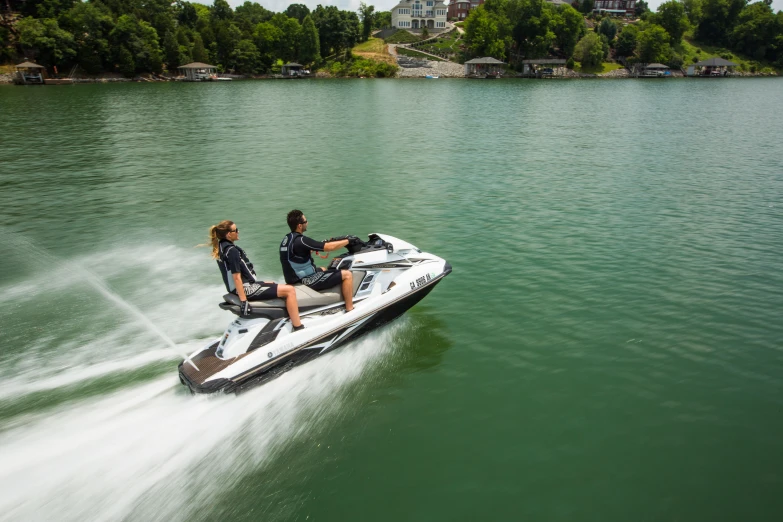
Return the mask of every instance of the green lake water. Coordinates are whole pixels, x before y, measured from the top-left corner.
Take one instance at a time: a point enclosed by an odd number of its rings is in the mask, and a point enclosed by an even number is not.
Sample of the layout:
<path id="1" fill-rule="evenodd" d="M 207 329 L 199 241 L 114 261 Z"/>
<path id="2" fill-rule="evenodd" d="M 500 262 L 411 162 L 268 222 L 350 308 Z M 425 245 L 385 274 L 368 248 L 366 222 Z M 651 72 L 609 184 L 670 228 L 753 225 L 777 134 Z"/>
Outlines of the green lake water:
<path id="1" fill-rule="evenodd" d="M 780 520 L 783 505 L 783 83 L 776 79 L 654 81 L 533 81 L 397 80 L 135 84 L 29 88 L 0 86 L 0 471 L 0 520 L 590 521 L 693 521 Z M 223 286 L 204 242 L 208 225 L 230 218 L 241 228 L 241 245 L 265 277 L 281 279 L 277 249 L 290 208 L 304 210 L 312 237 L 390 233 L 450 261 L 455 271 L 401 320 L 239 397 L 192 397 L 177 383 L 178 352 L 91 286 L 99 278 L 177 343 L 179 352 L 192 351 L 220 334 L 233 316 L 217 308 Z"/>

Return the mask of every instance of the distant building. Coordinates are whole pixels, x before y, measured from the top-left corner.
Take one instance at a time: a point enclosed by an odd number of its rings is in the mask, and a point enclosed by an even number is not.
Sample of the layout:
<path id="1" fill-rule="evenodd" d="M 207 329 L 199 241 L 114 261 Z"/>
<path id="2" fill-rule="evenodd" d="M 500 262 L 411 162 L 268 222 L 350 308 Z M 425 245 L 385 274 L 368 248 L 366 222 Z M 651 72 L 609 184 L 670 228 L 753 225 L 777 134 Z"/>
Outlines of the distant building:
<path id="1" fill-rule="evenodd" d="M 625 15 L 630 16 L 634 14 L 636 4 L 636 0 L 595 0 L 594 7 L 594 12 L 603 12 L 620 15 L 624 14 Z"/>
<path id="2" fill-rule="evenodd" d="M 425 27 L 436 32 L 445 30 L 447 19 L 447 8 L 443 0 L 402 0 L 391 10 L 392 22 L 393 27 L 400 29 L 420 29 Z"/>
<path id="3" fill-rule="evenodd" d="M 451 0 L 451 2 L 448 6 L 448 19 L 462 21 L 467 17 L 470 10 L 475 8 L 484 3 L 484 0 Z"/>

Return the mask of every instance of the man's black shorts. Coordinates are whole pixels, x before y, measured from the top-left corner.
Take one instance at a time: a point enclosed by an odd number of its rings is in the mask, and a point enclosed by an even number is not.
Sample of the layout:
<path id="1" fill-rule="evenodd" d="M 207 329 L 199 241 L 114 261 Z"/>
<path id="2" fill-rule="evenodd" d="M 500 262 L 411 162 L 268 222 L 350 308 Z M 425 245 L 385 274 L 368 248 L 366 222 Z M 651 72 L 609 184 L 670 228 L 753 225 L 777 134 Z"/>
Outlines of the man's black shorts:
<path id="1" fill-rule="evenodd" d="M 300 282 L 302 284 L 314 290 L 319 291 L 325 290 L 340 285 L 342 282 L 342 277 L 341 270 L 327 270 L 325 271 L 319 271 L 314 275 L 304 278 Z"/>
<path id="2" fill-rule="evenodd" d="M 273 283 L 244 283 L 243 287 L 248 301 L 256 301 L 274 299 L 278 297 L 277 291 L 278 289 L 278 285 Z"/>

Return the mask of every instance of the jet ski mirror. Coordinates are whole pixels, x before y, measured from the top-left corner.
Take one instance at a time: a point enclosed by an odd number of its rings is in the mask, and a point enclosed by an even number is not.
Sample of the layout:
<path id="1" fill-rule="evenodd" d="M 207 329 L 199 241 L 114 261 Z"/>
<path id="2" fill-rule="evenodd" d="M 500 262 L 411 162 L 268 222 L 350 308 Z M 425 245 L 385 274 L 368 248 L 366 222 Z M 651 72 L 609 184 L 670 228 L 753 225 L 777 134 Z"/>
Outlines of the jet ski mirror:
<path id="1" fill-rule="evenodd" d="M 394 250 L 393 244 L 389 243 L 386 244 L 386 249 L 389 254 L 392 254 Z"/>

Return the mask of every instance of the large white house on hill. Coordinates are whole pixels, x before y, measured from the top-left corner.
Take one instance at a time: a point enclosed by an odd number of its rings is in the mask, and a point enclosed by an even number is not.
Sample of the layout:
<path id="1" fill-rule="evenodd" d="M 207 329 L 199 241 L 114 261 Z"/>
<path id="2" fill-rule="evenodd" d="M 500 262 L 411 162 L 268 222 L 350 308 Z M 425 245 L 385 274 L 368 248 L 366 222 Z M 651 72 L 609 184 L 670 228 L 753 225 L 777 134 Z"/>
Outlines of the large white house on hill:
<path id="1" fill-rule="evenodd" d="M 426 27 L 430 31 L 438 32 L 446 29 L 447 15 L 447 7 L 442 0 L 402 0 L 391 10 L 392 22 L 393 27 L 400 29 L 418 29 Z"/>

